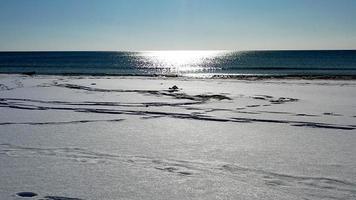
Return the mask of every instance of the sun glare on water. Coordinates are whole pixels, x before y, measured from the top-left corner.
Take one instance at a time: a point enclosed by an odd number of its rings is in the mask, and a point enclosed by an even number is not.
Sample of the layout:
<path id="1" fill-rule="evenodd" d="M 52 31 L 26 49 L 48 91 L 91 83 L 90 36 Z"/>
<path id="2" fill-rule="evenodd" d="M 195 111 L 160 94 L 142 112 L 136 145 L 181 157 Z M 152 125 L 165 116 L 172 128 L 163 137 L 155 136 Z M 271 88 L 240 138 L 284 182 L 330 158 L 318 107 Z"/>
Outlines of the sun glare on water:
<path id="1" fill-rule="evenodd" d="M 198 71 L 207 70 L 212 67 L 212 65 L 215 61 L 216 58 L 224 54 L 224 51 L 149 51 L 145 52 L 141 52 L 140 56 L 143 62 L 144 63 L 142 67 L 149 68 L 154 68 L 161 69 L 165 71 L 176 72 L 194 72 Z"/>

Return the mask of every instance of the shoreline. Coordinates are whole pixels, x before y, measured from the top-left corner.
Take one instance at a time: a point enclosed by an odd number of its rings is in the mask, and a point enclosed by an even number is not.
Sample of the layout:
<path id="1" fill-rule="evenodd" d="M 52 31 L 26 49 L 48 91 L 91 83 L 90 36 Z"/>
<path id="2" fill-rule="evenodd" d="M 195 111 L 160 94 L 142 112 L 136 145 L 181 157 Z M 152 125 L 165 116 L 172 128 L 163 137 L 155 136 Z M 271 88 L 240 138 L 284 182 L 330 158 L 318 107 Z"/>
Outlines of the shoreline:
<path id="1" fill-rule="evenodd" d="M 0 75 L 29 76 L 29 77 L 46 76 L 53 76 L 76 77 L 132 77 L 136 77 L 159 78 L 186 78 L 194 80 L 214 79 L 235 80 L 245 80 L 249 81 L 266 80 L 339 80 L 344 81 L 351 80 L 356 80 L 356 75 L 263 75 L 265 74 L 257 75 L 243 74 L 239 75 L 229 74 L 208 74 L 199 76 L 201 74 L 196 74 L 197 76 L 193 76 L 194 74 L 185 75 L 171 74 L 164 74 L 166 75 L 158 74 L 111 74 L 101 73 L 97 74 L 75 73 L 64 73 L 60 74 L 54 73 L 37 73 L 33 72 L 23 73 L 4 73 L 0 72 Z"/>

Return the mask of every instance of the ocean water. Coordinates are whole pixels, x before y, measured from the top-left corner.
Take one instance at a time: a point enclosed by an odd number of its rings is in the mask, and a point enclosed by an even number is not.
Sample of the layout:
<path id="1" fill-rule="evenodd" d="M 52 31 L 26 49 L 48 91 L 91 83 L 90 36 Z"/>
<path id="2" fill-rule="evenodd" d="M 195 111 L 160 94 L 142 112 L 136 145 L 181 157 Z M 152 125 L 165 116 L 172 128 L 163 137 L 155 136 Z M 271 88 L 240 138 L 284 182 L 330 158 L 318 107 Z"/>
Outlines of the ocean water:
<path id="1" fill-rule="evenodd" d="M 301 76 L 310 75 L 324 75 L 328 76 L 351 75 L 356 75 L 356 50 L 343 51 L 339 50 L 330 50 L 326 51 L 221 51 L 155 51 L 133 52 L 22 52 L 0 52 L 0 73 L 24 73 L 49 74 L 73 74 L 96 75 L 169 75 L 207 77 L 217 75 L 276 75 L 280 76 L 287 75 Z"/>

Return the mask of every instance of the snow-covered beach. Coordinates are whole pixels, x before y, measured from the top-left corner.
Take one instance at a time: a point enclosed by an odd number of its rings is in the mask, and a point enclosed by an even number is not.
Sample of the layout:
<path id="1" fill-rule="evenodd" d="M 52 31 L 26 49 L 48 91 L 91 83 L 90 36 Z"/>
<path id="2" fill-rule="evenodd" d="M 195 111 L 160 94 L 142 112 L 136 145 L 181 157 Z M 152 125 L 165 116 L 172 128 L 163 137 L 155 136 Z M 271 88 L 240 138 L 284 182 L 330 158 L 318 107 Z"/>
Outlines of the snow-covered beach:
<path id="1" fill-rule="evenodd" d="M 0 74 L 0 199 L 46 199 L 50 200 L 131 199 L 356 199 L 356 80 L 325 80 L 268 79 L 255 81 L 226 79 L 208 79 L 149 77 L 32 76 Z M 21 197 L 21 192 L 34 192 L 34 197 Z"/>

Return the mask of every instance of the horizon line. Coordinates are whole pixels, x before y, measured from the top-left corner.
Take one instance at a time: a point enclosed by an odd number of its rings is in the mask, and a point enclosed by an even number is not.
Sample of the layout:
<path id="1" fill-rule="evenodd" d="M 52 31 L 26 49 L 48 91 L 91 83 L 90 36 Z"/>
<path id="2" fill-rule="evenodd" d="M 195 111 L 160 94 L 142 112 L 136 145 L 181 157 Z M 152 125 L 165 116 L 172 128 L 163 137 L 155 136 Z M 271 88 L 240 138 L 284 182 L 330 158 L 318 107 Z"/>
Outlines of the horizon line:
<path id="1" fill-rule="evenodd" d="M 188 51 L 195 52 L 211 51 L 228 52 L 234 52 L 263 51 L 355 51 L 356 49 L 356 48 L 352 48 L 354 49 L 243 49 L 237 50 L 239 49 L 233 50 L 214 49 L 208 50 L 207 49 L 201 50 L 197 49 L 193 50 L 173 50 L 175 49 L 170 50 L 166 49 L 158 50 L 0 50 L 0 53 L 4 53 L 9 52 L 9 53 L 14 52 L 158 52 L 163 51 L 180 52 L 185 51 L 190 52 Z"/>

